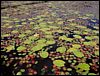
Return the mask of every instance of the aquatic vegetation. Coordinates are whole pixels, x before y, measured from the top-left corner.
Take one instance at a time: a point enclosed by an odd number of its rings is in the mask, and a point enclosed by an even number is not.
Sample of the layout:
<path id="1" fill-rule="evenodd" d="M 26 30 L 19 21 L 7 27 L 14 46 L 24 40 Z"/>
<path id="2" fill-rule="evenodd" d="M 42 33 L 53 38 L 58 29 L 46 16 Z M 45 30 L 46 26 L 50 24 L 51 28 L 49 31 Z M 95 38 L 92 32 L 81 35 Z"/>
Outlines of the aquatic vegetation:
<path id="1" fill-rule="evenodd" d="M 41 53 L 40 51 L 40 56 L 43 58 L 47 58 L 48 56 L 48 52 L 44 51 L 42 51 Z"/>
<path id="2" fill-rule="evenodd" d="M 55 50 L 58 52 L 63 53 L 66 51 L 66 48 L 64 47 L 59 47 Z"/>
<path id="3" fill-rule="evenodd" d="M 70 41 L 70 43 L 73 39 L 72 38 L 68 38 L 64 35 L 62 36 L 60 36 L 59 39 L 66 40 L 66 41 Z"/>
<path id="4" fill-rule="evenodd" d="M 76 38 L 80 38 L 78 39 L 83 38 L 79 35 L 72 35 Z"/>
<path id="5" fill-rule="evenodd" d="M 88 64 L 85 63 L 81 63 L 76 66 L 76 71 L 82 75 L 87 75 L 88 71 L 89 73 L 90 67 Z M 83 71 L 84 70 L 86 71 Z"/>
<path id="6" fill-rule="evenodd" d="M 79 11 L 73 10 L 73 8 L 72 7 L 70 11 L 70 5 L 69 4 L 69 9 L 67 11 L 65 7 L 66 3 L 61 1 L 56 3 L 54 2 L 40 3 L 34 4 L 35 3 L 30 4 L 26 4 L 18 6 L 14 7 L 16 8 L 9 7 L 1 9 L 1 64 L 6 67 L 2 70 L 7 70 L 6 74 L 10 70 L 13 75 L 99 75 L 99 19 L 97 19 L 95 15 L 91 13 L 88 13 L 84 14 L 85 8 L 86 7 L 87 7 L 91 10 L 90 6 L 88 7 L 88 2 L 85 3 L 86 5 L 82 5 L 84 4 L 83 2 L 81 6 L 85 6 L 83 11 Z M 8 5 L 9 5 L 14 2 L 9 2 Z M 75 5 L 72 5 L 77 3 L 72 3 L 71 7 L 72 6 L 73 6 Z M 69 1 L 67 4 L 71 3 Z M 77 9 L 79 5 L 80 6 L 78 3 Z M 19 4 L 21 3 L 20 1 Z"/>
<path id="7" fill-rule="evenodd" d="M 62 60 L 54 60 L 53 63 L 55 65 L 59 67 L 60 67 L 64 66 L 65 62 Z"/>
<path id="8" fill-rule="evenodd" d="M 94 73 L 88 73 L 88 75 L 97 75 Z"/>
<path id="9" fill-rule="evenodd" d="M 73 44 L 73 46 L 72 44 L 73 48 L 78 48 L 82 47 L 78 44 Z"/>
<path id="10" fill-rule="evenodd" d="M 26 49 L 26 47 L 22 46 L 20 46 L 17 48 L 18 52 L 22 51 Z"/>
<path id="11" fill-rule="evenodd" d="M 74 50 L 73 52 L 75 56 L 80 57 L 84 57 L 84 54 L 78 50 L 76 51 Z"/>
<path id="12" fill-rule="evenodd" d="M 14 46 L 12 45 L 10 45 L 6 47 L 8 53 L 9 52 L 12 50 L 14 50 Z"/>
<path id="13" fill-rule="evenodd" d="M 49 40 L 45 43 L 48 45 L 53 44 L 55 44 L 55 41 L 53 40 Z"/>

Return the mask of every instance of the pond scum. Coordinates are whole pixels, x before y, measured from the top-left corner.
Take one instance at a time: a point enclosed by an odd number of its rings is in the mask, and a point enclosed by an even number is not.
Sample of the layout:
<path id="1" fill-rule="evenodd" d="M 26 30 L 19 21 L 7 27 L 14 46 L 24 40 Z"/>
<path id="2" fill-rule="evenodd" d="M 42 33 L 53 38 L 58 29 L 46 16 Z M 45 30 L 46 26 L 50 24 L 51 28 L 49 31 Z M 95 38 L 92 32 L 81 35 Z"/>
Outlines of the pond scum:
<path id="1" fill-rule="evenodd" d="M 57 11 L 61 9 L 55 9 L 54 5 L 48 3 L 48 7 L 53 7 L 50 9 L 46 9 L 42 11 L 43 7 L 39 7 L 37 10 L 30 8 L 34 6 L 29 5 L 28 4 L 26 8 L 25 5 L 23 5 L 15 8 L 11 8 L 3 9 L 1 11 L 1 66 L 1 75 L 7 75 L 5 74 L 11 75 L 9 74 L 16 75 L 99 75 L 99 21 L 93 14 L 89 13 L 85 14 L 81 14 L 80 12 L 73 12 L 73 13 L 75 17 L 64 18 L 68 15 L 65 13 L 60 13 L 65 15 L 64 17 L 60 18 L 58 13 L 52 11 Z"/>

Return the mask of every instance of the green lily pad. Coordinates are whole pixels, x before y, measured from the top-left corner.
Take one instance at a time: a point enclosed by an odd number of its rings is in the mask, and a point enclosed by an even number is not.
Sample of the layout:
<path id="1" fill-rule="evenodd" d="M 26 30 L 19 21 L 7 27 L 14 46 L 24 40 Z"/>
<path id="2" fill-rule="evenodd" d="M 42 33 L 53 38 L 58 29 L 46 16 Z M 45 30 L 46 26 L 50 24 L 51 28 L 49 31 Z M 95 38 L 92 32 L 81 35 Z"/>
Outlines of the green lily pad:
<path id="1" fill-rule="evenodd" d="M 65 62 L 62 60 L 54 60 L 53 63 L 55 65 L 59 67 L 60 67 L 64 66 Z"/>
<path id="2" fill-rule="evenodd" d="M 88 36 L 86 36 L 85 39 L 90 40 L 92 40 L 92 37 Z"/>
<path id="3" fill-rule="evenodd" d="M 84 54 L 78 50 L 77 51 L 73 51 L 74 55 L 78 57 L 84 57 Z"/>
<path id="4" fill-rule="evenodd" d="M 85 42 L 82 44 L 86 45 L 95 46 L 96 44 L 96 42 L 91 41 L 89 42 Z"/>
<path id="5" fill-rule="evenodd" d="M 17 72 L 16 76 L 17 75 L 22 75 L 22 72 Z"/>
<path id="6" fill-rule="evenodd" d="M 97 75 L 94 73 L 88 73 L 88 75 Z"/>
<path id="7" fill-rule="evenodd" d="M 26 36 L 25 34 L 20 34 L 19 37 L 22 38 Z"/>
<path id="8" fill-rule="evenodd" d="M 64 47 L 59 47 L 55 50 L 58 52 L 63 53 L 66 51 L 66 48 Z"/>
<path id="9" fill-rule="evenodd" d="M 22 69 L 19 71 L 24 72 L 25 72 L 25 69 Z"/>
<path id="10" fill-rule="evenodd" d="M 49 39 L 53 39 L 53 36 L 51 35 L 46 35 L 45 38 Z"/>
<path id="11" fill-rule="evenodd" d="M 2 35 L 2 37 L 7 37 L 11 35 L 9 34 L 6 34 Z"/>
<path id="12" fill-rule="evenodd" d="M 88 64 L 84 63 L 81 63 L 77 65 L 75 69 L 76 69 L 76 72 L 82 75 L 87 75 L 90 69 L 90 66 Z"/>
<path id="13" fill-rule="evenodd" d="M 75 34 L 81 34 L 81 32 L 79 31 L 74 31 Z"/>
<path id="14" fill-rule="evenodd" d="M 55 32 L 62 33 L 64 32 L 62 30 L 58 30 Z"/>
<path id="15" fill-rule="evenodd" d="M 70 48 L 66 51 L 69 52 L 77 51 L 77 49 L 75 48 Z"/>
<path id="16" fill-rule="evenodd" d="M 83 38 L 79 35 L 72 35 L 76 38 L 80 38 L 78 39 Z"/>
<path id="17" fill-rule="evenodd" d="M 45 43 L 46 41 L 46 39 L 41 39 L 36 42 L 40 43 Z"/>
<path id="18" fill-rule="evenodd" d="M 7 52 L 11 52 L 9 51 L 14 50 L 14 46 L 11 45 L 6 48 L 7 50 Z"/>
<path id="19" fill-rule="evenodd" d="M 28 34 L 32 32 L 30 30 L 26 30 L 26 31 L 24 32 Z"/>
<path id="20" fill-rule="evenodd" d="M 24 26 L 22 25 L 14 25 L 17 27 Z"/>
<path id="21" fill-rule="evenodd" d="M 12 31 L 12 33 L 19 33 L 17 32 L 19 31 L 16 30 Z"/>
<path id="22" fill-rule="evenodd" d="M 90 66 L 88 64 L 84 63 L 81 63 L 77 65 L 76 68 L 77 70 L 79 68 L 85 70 L 90 70 Z"/>
<path id="23" fill-rule="evenodd" d="M 45 46 L 47 45 L 43 43 L 40 43 L 38 44 L 31 49 L 32 50 L 35 52 L 36 51 L 40 50 Z"/>
<path id="24" fill-rule="evenodd" d="M 94 51 L 95 55 L 99 56 L 99 51 L 95 51 L 95 53 Z"/>
<path id="25" fill-rule="evenodd" d="M 20 46 L 16 49 L 19 51 L 21 51 L 26 49 L 27 48 L 23 46 Z"/>
<path id="26" fill-rule="evenodd" d="M 73 39 L 72 38 L 68 38 L 64 35 L 62 36 L 60 36 L 59 39 L 66 40 L 66 41 L 70 41 L 70 43 Z"/>
<path id="27" fill-rule="evenodd" d="M 43 58 L 47 58 L 48 56 L 48 52 L 44 51 L 42 51 L 41 53 L 40 51 L 40 56 Z"/>
<path id="28" fill-rule="evenodd" d="M 29 40 L 37 40 L 38 38 L 34 36 L 29 36 Z"/>
<path id="29" fill-rule="evenodd" d="M 24 41 L 24 44 L 31 44 L 32 41 L 28 39 Z"/>
<path id="30" fill-rule="evenodd" d="M 73 44 L 73 46 L 72 44 L 73 48 L 78 48 L 82 47 L 78 44 Z"/>
<path id="31" fill-rule="evenodd" d="M 49 40 L 45 43 L 49 45 L 51 44 L 55 44 L 55 41 L 53 40 Z"/>

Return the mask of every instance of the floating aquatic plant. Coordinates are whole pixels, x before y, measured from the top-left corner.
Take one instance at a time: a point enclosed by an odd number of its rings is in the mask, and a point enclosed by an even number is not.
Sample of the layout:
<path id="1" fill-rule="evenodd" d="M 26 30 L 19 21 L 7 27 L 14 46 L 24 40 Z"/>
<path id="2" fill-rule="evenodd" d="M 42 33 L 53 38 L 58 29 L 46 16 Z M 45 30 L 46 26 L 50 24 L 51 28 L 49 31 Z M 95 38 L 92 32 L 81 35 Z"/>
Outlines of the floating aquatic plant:
<path id="1" fill-rule="evenodd" d="M 46 39 L 41 39 L 36 42 L 40 43 L 45 43 L 46 41 Z"/>
<path id="2" fill-rule="evenodd" d="M 59 67 L 60 67 L 64 66 L 65 62 L 62 60 L 54 60 L 53 63 L 55 65 Z"/>
<path id="3" fill-rule="evenodd" d="M 7 47 L 6 46 L 7 52 L 11 52 L 9 51 L 14 50 L 14 46 L 12 45 L 11 45 Z"/>
<path id="4" fill-rule="evenodd" d="M 17 32 L 19 31 L 16 30 L 12 31 L 12 33 L 19 33 Z"/>
<path id="5" fill-rule="evenodd" d="M 49 40 L 45 43 L 48 45 L 53 44 L 55 44 L 55 41 L 53 40 Z"/>
<path id="6" fill-rule="evenodd" d="M 88 75 L 97 75 L 94 73 L 88 73 Z"/>
<path id="7" fill-rule="evenodd" d="M 70 41 L 70 43 L 73 39 L 72 38 L 68 38 L 64 35 L 62 36 L 60 36 L 59 39 L 66 40 L 66 41 Z"/>
<path id="8" fill-rule="evenodd" d="M 88 42 L 83 42 L 84 46 L 85 45 L 95 46 L 96 44 L 96 42 L 90 41 Z"/>
<path id="9" fill-rule="evenodd" d="M 19 37 L 22 38 L 26 36 L 25 34 L 20 34 Z"/>
<path id="10" fill-rule="evenodd" d="M 95 55 L 99 56 L 99 51 L 95 51 L 95 53 L 94 51 Z"/>
<path id="11" fill-rule="evenodd" d="M 72 44 L 73 48 L 80 48 L 81 47 L 80 44 L 73 44 L 73 46 Z"/>
<path id="12" fill-rule="evenodd" d="M 84 57 L 84 54 L 78 50 L 76 51 L 74 50 L 73 52 L 75 56 L 80 57 Z"/>
<path id="13" fill-rule="evenodd" d="M 79 35 L 72 35 L 76 38 L 80 38 L 78 39 L 83 38 Z"/>
<path id="14" fill-rule="evenodd" d="M 59 47 L 55 50 L 58 52 L 63 53 L 66 51 L 66 48 L 64 47 Z"/>
<path id="15" fill-rule="evenodd" d="M 86 36 L 85 39 L 90 40 L 92 40 L 92 37 L 88 36 Z"/>
<path id="16" fill-rule="evenodd" d="M 75 69 L 76 69 L 76 72 L 80 73 L 82 75 L 87 75 L 88 71 L 89 73 L 90 67 L 88 64 L 84 63 L 81 63 L 77 65 Z"/>
<path id="17" fill-rule="evenodd" d="M 28 39 L 24 41 L 24 44 L 31 44 L 32 41 Z"/>
<path id="18" fill-rule="evenodd" d="M 48 52 L 44 51 L 42 51 L 41 53 L 40 51 L 40 56 L 43 58 L 47 58 L 48 56 Z"/>
<path id="19" fill-rule="evenodd" d="M 19 46 L 17 49 L 18 51 L 22 51 L 26 49 L 27 48 L 23 46 Z"/>

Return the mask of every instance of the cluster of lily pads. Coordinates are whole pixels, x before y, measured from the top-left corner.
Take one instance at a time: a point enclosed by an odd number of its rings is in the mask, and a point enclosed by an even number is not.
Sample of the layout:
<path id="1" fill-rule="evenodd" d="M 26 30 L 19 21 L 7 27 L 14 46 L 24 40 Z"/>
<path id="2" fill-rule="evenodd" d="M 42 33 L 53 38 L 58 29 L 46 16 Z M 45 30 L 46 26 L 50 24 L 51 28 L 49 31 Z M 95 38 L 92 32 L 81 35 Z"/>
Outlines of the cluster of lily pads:
<path id="1" fill-rule="evenodd" d="M 91 18 L 91 14 L 81 15 L 78 17 L 73 19 L 73 18 L 65 20 L 64 20 L 61 18 L 55 17 L 54 13 L 51 13 L 46 10 L 45 14 L 42 10 L 42 13 L 37 16 L 30 17 L 26 19 L 27 18 L 22 19 L 7 17 L 9 16 L 1 16 L 2 23 L 1 28 L 1 58 L 3 59 L 2 64 L 3 65 L 4 65 L 7 67 L 12 67 L 12 69 L 11 70 L 13 75 L 99 75 L 99 25 L 98 20 L 96 19 Z M 92 29 L 88 27 L 90 26 L 93 28 Z M 67 22 L 67 24 L 64 24 L 64 22 Z M 23 13 L 22 10 L 21 13 Z M 85 24 L 86 22 L 87 24 L 87 25 Z M 5 10 L 7 13 L 6 9 Z"/>

